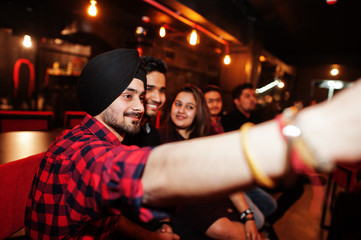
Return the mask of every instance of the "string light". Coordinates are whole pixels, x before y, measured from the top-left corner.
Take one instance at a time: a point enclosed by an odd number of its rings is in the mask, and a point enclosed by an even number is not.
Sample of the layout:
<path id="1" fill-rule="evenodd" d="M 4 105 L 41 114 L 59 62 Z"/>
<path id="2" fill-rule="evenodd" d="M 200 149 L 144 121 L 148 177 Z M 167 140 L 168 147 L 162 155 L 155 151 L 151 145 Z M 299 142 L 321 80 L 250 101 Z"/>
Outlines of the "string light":
<path id="1" fill-rule="evenodd" d="M 194 29 L 193 29 L 190 35 L 189 42 L 189 44 L 193 46 L 199 43 L 198 35 L 196 30 Z"/>
<path id="2" fill-rule="evenodd" d="M 261 62 L 265 62 L 266 60 L 265 56 L 261 55 L 259 58 L 259 59 Z"/>
<path id="3" fill-rule="evenodd" d="M 229 53 L 229 44 L 227 44 L 229 43 L 225 44 L 225 55 L 223 61 L 223 62 L 225 65 L 229 65 L 231 63 L 231 59 Z"/>
<path id="4" fill-rule="evenodd" d="M 32 41 L 30 36 L 29 35 L 25 35 L 23 41 L 23 46 L 28 47 L 26 48 L 30 48 L 32 45 Z"/>
<path id="5" fill-rule="evenodd" d="M 231 63 L 231 59 L 229 54 L 226 54 L 223 61 L 225 65 L 229 65 Z"/>
<path id="6" fill-rule="evenodd" d="M 165 37 L 166 33 L 166 30 L 164 26 L 162 26 L 159 31 L 160 38 L 161 36 L 162 38 Z"/>
<path id="7" fill-rule="evenodd" d="M 331 75 L 333 76 L 337 76 L 339 74 L 339 70 L 337 68 L 333 68 L 330 72 Z"/>
<path id="8" fill-rule="evenodd" d="M 97 6 L 96 8 L 97 1 L 95 0 L 90 0 L 90 5 L 88 9 L 88 13 L 89 15 L 94 17 L 95 16 L 97 15 Z"/>

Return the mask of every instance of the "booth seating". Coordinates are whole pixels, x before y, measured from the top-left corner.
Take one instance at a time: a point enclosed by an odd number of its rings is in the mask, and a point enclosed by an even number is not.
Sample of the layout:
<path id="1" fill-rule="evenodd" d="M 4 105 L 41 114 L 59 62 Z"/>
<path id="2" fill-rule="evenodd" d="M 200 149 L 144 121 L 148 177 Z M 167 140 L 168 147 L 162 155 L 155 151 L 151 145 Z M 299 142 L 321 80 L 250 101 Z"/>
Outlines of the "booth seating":
<path id="1" fill-rule="evenodd" d="M 67 111 L 65 112 L 65 116 L 64 127 L 67 129 L 71 129 L 75 126 L 79 124 L 85 116 L 86 114 L 86 112 L 84 111 Z"/>
<path id="2" fill-rule="evenodd" d="M 1 178 L 0 185 L 0 191 L 1 195 L 0 200 L 0 239 L 4 239 L 17 232 L 24 227 L 24 217 L 26 204 L 31 186 L 37 169 L 41 160 L 46 152 L 41 153 L 37 154 L 11 162 L 0 165 L 0 174 Z"/>
<path id="3" fill-rule="evenodd" d="M 19 131 L 48 131 L 52 129 L 53 125 L 54 117 L 54 113 L 51 111 L 26 111 L 0 110 L 0 132 Z"/>

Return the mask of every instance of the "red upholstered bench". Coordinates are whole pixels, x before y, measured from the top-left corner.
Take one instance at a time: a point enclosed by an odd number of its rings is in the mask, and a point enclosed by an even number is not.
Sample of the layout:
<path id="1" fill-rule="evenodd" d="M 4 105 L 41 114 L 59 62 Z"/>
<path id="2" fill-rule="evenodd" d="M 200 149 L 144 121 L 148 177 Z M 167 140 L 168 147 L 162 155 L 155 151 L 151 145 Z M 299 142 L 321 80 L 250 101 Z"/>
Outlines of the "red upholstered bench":
<path id="1" fill-rule="evenodd" d="M 20 111 L 4 110 L 0 110 L 0 132 L 17 131 L 34 131 L 41 130 L 45 131 L 53 129 L 52 128 L 54 116 L 53 112 L 49 111 Z"/>
<path id="2" fill-rule="evenodd" d="M 79 124 L 82 120 L 85 117 L 86 113 L 85 111 L 66 111 L 65 113 L 65 117 L 64 126 L 66 129 L 70 129 Z"/>
<path id="3" fill-rule="evenodd" d="M 24 227 L 24 216 L 26 204 L 31 185 L 37 169 L 41 160 L 44 156 L 44 152 L 37 154 L 18 160 L 0 165 L 0 174 L 1 178 L 0 185 L 0 191 L 1 195 L 0 200 L 0 239 L 4 239 L 15 233 Z"/>

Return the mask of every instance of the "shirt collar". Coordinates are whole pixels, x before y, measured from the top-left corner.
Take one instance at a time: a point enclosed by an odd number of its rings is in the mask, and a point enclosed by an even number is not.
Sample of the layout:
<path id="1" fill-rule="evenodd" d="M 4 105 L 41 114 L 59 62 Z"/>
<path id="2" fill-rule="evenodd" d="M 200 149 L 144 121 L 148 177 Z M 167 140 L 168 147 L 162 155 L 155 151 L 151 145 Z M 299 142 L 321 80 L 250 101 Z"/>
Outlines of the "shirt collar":
<path id="1" fill-rule="evenodd" d="M 81 123 L 81 125 L 84 125 L 89 131 L 95 135 L 100 138 L 104 138 L 105 140 L 114 144 L 115 145 L 120 145 L 121 143 L 117 137 L 105 126 L 99 121 L 95 118 L 88 114 L 84 117 L 84 118 Z"/>

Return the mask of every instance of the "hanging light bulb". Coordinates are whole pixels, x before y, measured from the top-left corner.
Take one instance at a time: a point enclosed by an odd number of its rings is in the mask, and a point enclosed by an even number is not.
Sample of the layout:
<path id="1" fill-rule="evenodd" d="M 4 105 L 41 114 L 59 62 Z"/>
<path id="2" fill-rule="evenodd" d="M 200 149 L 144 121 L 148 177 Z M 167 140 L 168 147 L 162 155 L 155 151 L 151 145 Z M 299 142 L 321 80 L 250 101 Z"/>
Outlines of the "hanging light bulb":
<path id="1" fill-rule="evenodd" d="M 266 57 L 262 55 L 260 56 L 259 57 L 260 62 L 265 62 L 266 61 Z"/>
<path id="2" fill-rule="evenodd" d="M 339 74 L 339 70 L 337 68 L 333 68 L 330 72 L 331 75 L 333 76 L 337 76 Z"/>
<path id="3" fill-rule="evenodd" d="M 283 88 L 285 85 L 283 81 L 281 81 L 276 85 L 280 88 Z"/>
<path id="4" fill-rule="evenodd" d="M 24 38 L 23 42 L 23 46 L 28 47 L 26 48 L 30 48 L 32 45 L 31 37 L 29 35 L 25 35 Z"/>
<path id="5" fill-rule="evenodd" d="M 225 47 L 225 55 L 223 61 L 223 62 L 225 65 L 229 65 L 231 63 L 231 59 L 229 53 L 229 46 L 228 42 L 226 42 Z"/>
<path id="6" fill-rule="evenodd" d="M 194 29 L 193 29 L 190 35 L 189 41 L 190 45 L 194 46 L 195 45 L 198 43 L 199 43 L 198 35 L 196 30 Z"/>
<path id="7" fill-rule="evenodd" d="M 89 15 L 94 17 L 95 16 L 97 15 L 97 6 L 96 8 L 97 1 L 95 0 L 90 0 L 90 5 L 88 9 L 88 13 Z"/>
<path id="8" fill-rule="evenodd" d="M 165 37 L 166 33 L 166 30 L 164 26 L 162 26 L 159 31 L 160 38 L 161 36 L 162 38 Z"/>
<path id="9" fill-rule="evenodd" d="M 231 63 L 231 59 L 229 54 L 226 54 L 223 61 L 225 65 L 229 65 Z"/>

